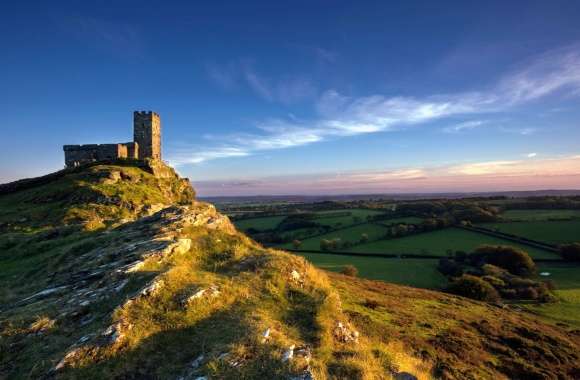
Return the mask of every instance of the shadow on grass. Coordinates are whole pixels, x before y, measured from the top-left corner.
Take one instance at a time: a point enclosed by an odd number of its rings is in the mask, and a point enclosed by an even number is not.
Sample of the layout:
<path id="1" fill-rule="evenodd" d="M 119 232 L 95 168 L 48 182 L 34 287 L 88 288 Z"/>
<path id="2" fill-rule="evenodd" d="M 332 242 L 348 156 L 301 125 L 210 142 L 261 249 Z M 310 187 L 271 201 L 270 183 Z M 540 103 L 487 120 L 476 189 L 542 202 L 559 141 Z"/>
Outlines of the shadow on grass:
<path id="1" fill-rule="evenodd" d="M 238 309 L 232 308 L 216 312 L 204 319 L 190 326 L 163 331 L 152 335 L 144 339 L 135 347 L 125 351 L 107 352 L 93 364 L 78 368 L 70 368 L 59 374 L 58 378 L 71 379 L 95 378 L 134 379 L 150 379 L 177 378 L 186 374 L 191 368 L 191 363 L 202 354 L 205 359 L 193 378 L 206 374 L 213 378 L 228 379 L 251 378 L 278 378 L 288 373 L 283 364 L 272 356 L 272 352 L 265 345 L 245 348 L 241 357 L 231 354 L 217 360 L 220 355 L 230 352 L 233 346 L 239 347 L 249 335 L 254 333 Z M 240 361 L 244 364 L 238 367 L 231 364 L 235 357 L 235 361 Z"/>

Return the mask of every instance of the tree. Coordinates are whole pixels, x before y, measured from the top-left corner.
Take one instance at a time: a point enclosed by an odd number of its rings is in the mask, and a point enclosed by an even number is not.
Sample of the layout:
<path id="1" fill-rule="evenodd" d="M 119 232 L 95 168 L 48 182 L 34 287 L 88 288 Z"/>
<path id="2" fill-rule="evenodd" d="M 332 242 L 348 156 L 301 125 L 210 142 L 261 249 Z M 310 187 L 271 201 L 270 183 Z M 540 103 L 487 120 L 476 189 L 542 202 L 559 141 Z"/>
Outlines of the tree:
<path id="1" fill-rule="evenodd" d="M 341 271 L 342 274 L 353 277 L 357 277 L 358 275 L 358 270 L 355 266 L 351 265 L 346 265 Z"/>
<path id="2" fill-rule="evenodd" d="M 369 241 L 369 237 L 368 234 L 364 233 L 362 233 L 359 241 L 362 244 L 367 243 Z"/>
<path id="3" fill-rule="evenodd" d="M 431 231 L 436 229 L 437 227 L 437 221 L 434 219 L 431 218 L 423 220 L 422 225 L 425 231 Z"/>
<path id="4" fill-rule="evenodd" d="M 455 277 L 462 275 L 463 270 L 462 269 L 460 265 L 459 265 L 454 261 L 447 258 L 440 258 L 439 263 L 437 268 L 444 276 L 448 276 Z"/>
<path id="5" fill-rule="evenodd" d="M 571 243 L 573 244 L 569 244 L 561 245 L 559 248 L 559 252 L 562 257 L 563 258 L 568 261 L 580 261 L 580 243 Z"/>
<path id="6" fill-rule="evenodd" d="M 298 249 L 301 246 L 302 242 L 300 240 L 296 239 L 294 240 L 293 240 L 292 244 L 294 248 L 294 249 Z"/>
<path id="7" fill-rule="evenodd" d="M 529 255 L 529 254 L 521 249 L 511 246 L 502 246 L 482 245 L 475 250 L 470 256 L 470 260 L 475 264 L 479 266 L 487 263 L 492 264 L 505 269 L 511 273 L 520 276 L 530 276 L 535 273 L 536 267 L 534 262 Z"/>
<path id="8" fill-rule="evenodd" d="M 447 290 L 452 293 L 466 297 L 478 300 L 491 302 L 499 300 L 500 298 L 499 294 L 495 288 L 487 282 L 475 276 L 465 274 L 451 283 Z"/>

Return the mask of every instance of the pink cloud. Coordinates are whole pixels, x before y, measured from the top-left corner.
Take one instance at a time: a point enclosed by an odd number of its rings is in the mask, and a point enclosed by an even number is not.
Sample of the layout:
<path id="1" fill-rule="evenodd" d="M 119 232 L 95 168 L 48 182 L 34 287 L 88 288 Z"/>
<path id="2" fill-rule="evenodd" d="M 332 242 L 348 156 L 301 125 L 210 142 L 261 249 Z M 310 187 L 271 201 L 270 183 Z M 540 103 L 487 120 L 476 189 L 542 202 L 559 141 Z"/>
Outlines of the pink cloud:
<path id="1" fill-rule="evenodd" d="M 236 195 L 332 194 L 454 192 L 476 192 L 522 190 L 559 189 L 580 189 L 580 156 L 570 156 L 541 159 L 531 159 L 507 161 L 494 161 L 459 164 L 440 167 L 403 168 L 392 170 L 361 172 L 331 173 L 313 175 L 293 176 L 247 179 L 235 179 L 204 181 L 193 183 L 201 196 Z"/>

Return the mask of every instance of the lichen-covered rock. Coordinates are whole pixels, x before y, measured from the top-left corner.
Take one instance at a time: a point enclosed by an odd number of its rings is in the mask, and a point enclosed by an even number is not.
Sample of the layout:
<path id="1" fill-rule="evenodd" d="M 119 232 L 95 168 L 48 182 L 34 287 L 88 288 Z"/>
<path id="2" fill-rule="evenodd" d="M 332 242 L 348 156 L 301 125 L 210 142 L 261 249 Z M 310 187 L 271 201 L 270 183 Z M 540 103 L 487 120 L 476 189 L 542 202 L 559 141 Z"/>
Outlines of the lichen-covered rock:
<path id="1" fill-rule="evenodd" d="M 344 343 L 358 343 L 359 332 L 355 330 L 347 323 L 345 324 L 339 321 L 338 321 L 333 331 L 333 335 L 335 339 L 339 342 Z"/>

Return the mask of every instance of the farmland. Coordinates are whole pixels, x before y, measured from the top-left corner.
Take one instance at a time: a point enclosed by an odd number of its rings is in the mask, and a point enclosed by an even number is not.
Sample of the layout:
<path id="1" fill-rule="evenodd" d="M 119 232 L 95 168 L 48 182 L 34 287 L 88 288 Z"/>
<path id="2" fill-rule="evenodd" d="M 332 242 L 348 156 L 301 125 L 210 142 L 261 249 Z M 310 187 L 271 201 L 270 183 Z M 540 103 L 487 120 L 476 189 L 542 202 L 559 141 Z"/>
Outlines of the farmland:
<path id="1" fill-rule="evenodd" d="M 562 209 L 554 210 L 529 209 L 525 210 L 508 210 L 501 214 L 502 218 L 506 220 L 515 221 L 533 221 L 556 220 L 578 218 L 580 218 L 580 210 L 570 210 Z"/>
<path id="2" fill-rule="evenodd" d="M 530 221 L 507 222 L 499 223 L 485 223 L 480 226 L 496 230 L 501 232 L 523 237 L 548 243 L 555 244 L 568 243 L 580 240 L 580 219 L 564 220 L 550 221 L 537 219 Z"/>
<path id="3" fill-rule="evenodd" d="M 305 252 L 300 254 L 305 257 L 318 267 L 328 270 L 338 272 L 346 265 L 354 265 L 359 271 L 359 276 L 366 278 L 386 281 L 404 285 L 426 288 L 438 289 L 444 287 L 447 281 L 437 270 L 437 259 L 389 259 L 369 257 L 343 256 L 324 253 L 309 253 Z"/>
<path id="4" fill-rule="evenodd" d="M 358 223 L 365 220 L 370 215 L 377 215 L 381 213 L 380 211 L 360 209 L 351 209 L 347 210 L 340 210 L 322 211 L 316 213 L 317 218 L 316 219 L 317 222 L 323 225 L 336 226 L 346 226 L 352 224 Z"/>
<path id="5" fill-rule="evenodd" d="M 303 250 L 320 250 L 320 242 L 325 239 L 328 240 L 339 239 L 343 242 L 357 243 L 361 238 L 362 234 L 367 234 L 370 240 L 377 239 L 381 237 L 385 234 L 387 227 L 380 225 L 366 223 L 335 231 L 308 239 L 303 240 L 300 249 Z M 291 245 L 287 244 L 283 248 L 291 248 Z"/>
<path id="6" fill-rule="evenodd" d="M 383 219 L 380 223 L 384 225 L 390 225 L 402 223 L 407 224 L 416 224 L 421 223 L 423 219 L 416 217 L 401 217 L 399 218 L 392 218 L 384 220 Z"/>
<path id="7" fill-rule="evenodd" d="M 279 241 L 272 240 L 266 244 L 285 249 L 293 249 L 319 267 L 330 271 L 339 272 L 347 265 L 354 265 L 361 277 L 423 288 L 442 289 L 447 286 L 449 280 L 438 271 L 439 260 L 430 258 L 412 258 L 407 256 L 431 256 L 448 257 L 451 252 L 459 251 L 470 252 L 482 245 L 505 245 L 514 246 L 528 252 L 533 259 L 546 259 L 555 261 L 538 263 L 538 272 L 549 272 L 550 276 L 539 276 L 537 280 L 550 280 L 555 286 L 553 293 L 558 301 L 554 303 L 523 302 L 518 305 L 554 323 L 562 323 L 580 329 L 580 268 L 577 264 L 565 263 L 557 253 L 481 232 L 460 228 L 453 225 L 471 216 L 478 218 L 473 225 L 520 237 L 555 245 L 580 241 L 580 208 L 535 208 L 525 209 L 519 199 L 488 202 L 463 201 L 457 202 L 431 201 L 394 207 L 392 202 L 385 203 L 385 207 L 362 208 L 349 206 L 332 208 L 326 203 L 321 210 L 317 206 L 297 205 L 294 213 L 289 205 L 284 205 L 284 215 L 256 217 L 234 221 L 240 229 L 266 234 L 277 234 Z M 375 254 L 406 255 L 405 259 L 367 256 Z M 336 243 L 320 253 L 323 241 Z M 454 222 L 447 223 L 442 218 L 450 217 L 455 211 L 457 216 Z M 393 234 L 395 229 L 402 229 L 403 233 Z M 275 211 L 275 207 L 267 207 L 268 212 Z M 518 207 L 514 209 L 502 210 L 505 207 Z M 499 206 L 499 212 L 490 208 Z M 558 203 L 571 201 L 558 199 Z"/>
<path id="8" fill-rule="evenodd" d="M 314 219 L 318 224 L 323 225 L 336 227 L 339 226 L 347 226 L 352 224 L 364 222 L 369 215 L 376 215 L 381 213 L 380 211 L 361 209 L 340 209 L 336 210 L 321 211 L 314 213 Z M 260 231 L 274 229 L 289 215 L 277 215 L 275 216 L 253 217 L 251 218 L 235 220 L 235 223 L 238 228 L 245 231 L 251 228 Z"/>
<path id="9" fill-rule="evenodd" d="M 388 240 L 382 240 L 352 247 L 351 251 L 356 252 L 381 253 L 392 253 L 436 255 L 441 256 L 446 256 L 448 250 L 459 250 L 467 252 L 471 251 L 480 245 L 486 244 L 495 245 L 507 245 L 517 246 L 525 250 L 534 258 L 551 259 L 558 258 L 554 253 L 530 247 L 524 246 L 498 238 L 455 228 L 450 228 L 442 230 L 434 231 Z"/>
<path id="10" fill-rule="evenodd" d="M 538 268 L 538 272 L 546 272 L 551 274 L 544 279 L 549 279 L 556 284 L 556 288 L 555 292 L 560 301 L 556 303 L 539 305 L 526 305 L 526 308 L 533 312 L 538 314 L 555 323 L 563 322 L 580 329 L 580 266 L 563 263 L 551 264 L 540 264 Z"/>
<path id="11" fill-rule="evenodd" d="M 273 216 L 269 217 L 260 217 L 241 220 L 237 221 L 236 224 L 237 227 L 242 230 L 245 231 L 251 228 L 261 231 L 269 229 L 274 228 L 286 217 L 284 216 Z"/>

